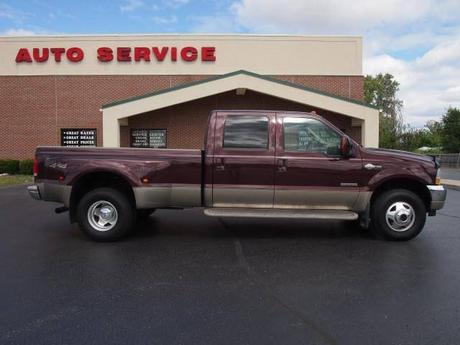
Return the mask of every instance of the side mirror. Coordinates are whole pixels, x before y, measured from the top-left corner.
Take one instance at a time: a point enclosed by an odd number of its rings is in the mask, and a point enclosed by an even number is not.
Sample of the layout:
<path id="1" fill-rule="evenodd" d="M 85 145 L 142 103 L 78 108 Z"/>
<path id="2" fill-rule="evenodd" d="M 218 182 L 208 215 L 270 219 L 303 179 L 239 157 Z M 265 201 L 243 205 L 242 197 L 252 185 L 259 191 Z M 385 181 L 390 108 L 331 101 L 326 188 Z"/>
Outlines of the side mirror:
<path id="1" fill-rule="evenodd" d="M 352 148 L 352 144 L 350 140 L 347 136 L 342 136 L 339 149 L 340 153 L 343 157 L 349 157 L 351 156 Z"/>

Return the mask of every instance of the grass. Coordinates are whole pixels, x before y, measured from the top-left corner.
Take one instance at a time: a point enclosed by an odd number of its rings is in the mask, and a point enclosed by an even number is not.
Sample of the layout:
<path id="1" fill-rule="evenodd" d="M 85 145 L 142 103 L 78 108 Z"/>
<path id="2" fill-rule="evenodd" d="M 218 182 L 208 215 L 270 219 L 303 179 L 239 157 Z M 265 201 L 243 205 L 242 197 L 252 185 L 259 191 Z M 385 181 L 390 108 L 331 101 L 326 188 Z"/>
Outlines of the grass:
<path id="1" fill-rule="evenodd" d="M 8 186 L 24 184 L 33 182 L 33 176 L 31 175 L 8 175 L 4 176 L 0 176 L 0 186 Z"/>

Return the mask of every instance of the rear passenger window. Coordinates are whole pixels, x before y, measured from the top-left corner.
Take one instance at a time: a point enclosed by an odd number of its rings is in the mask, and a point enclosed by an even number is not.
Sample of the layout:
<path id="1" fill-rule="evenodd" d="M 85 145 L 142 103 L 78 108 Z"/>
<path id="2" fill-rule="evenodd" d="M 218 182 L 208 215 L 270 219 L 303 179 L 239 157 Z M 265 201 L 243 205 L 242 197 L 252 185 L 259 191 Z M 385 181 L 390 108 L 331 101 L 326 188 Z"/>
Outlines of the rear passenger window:
<path id="1" fill-rule="evenodd" d="M 241 116 L 227 116 L 224 126 L 224 132 L 223 147 L 226 148 L 268 149 L 268 118 L 264 116 L 249 116 L 243 115 Z"/>

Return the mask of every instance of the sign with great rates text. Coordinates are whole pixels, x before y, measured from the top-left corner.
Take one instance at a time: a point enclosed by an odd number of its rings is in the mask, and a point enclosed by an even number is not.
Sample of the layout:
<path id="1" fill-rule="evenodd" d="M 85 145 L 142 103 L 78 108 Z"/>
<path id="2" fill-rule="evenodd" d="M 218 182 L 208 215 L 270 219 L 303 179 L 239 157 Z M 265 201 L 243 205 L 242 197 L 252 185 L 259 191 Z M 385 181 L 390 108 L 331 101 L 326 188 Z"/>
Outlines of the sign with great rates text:
<path id="1" fill-rule="evenodd" d="M 72 147 L 92 147 L 97 146 L 97 129 L 71 128 L 67 128 L 65 129 L 61 129 L 61 146 Z"/>

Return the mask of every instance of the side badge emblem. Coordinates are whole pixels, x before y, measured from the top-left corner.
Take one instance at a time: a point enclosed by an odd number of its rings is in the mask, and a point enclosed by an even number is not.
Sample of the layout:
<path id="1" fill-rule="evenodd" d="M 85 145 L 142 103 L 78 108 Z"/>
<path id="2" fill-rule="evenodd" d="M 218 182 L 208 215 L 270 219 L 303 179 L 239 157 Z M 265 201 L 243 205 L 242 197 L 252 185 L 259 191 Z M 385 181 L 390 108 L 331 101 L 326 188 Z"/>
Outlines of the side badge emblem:
<path id="1" fill-rule="evenodd" d="M 358 183 L 340 183 L 340 186 L 343 187 L 354 187 L 358 186 Z"/>
<path id="2" fill-rule="evenodd" d="M 364 168 L 368 170 L 373 170 L 382 169 L 382 166 L 380 165 L 375 165 L 371 163 L 366 163 L 368 164 L 364 165 Z"/>

